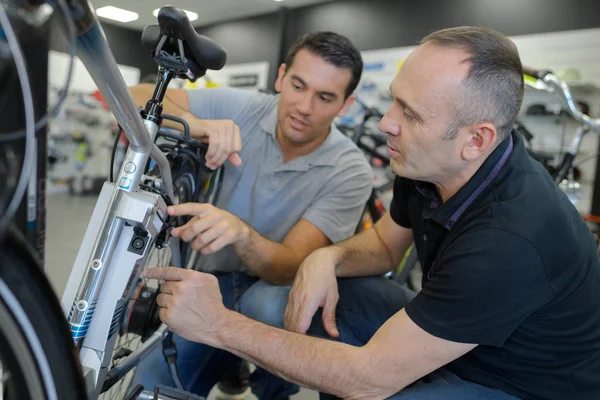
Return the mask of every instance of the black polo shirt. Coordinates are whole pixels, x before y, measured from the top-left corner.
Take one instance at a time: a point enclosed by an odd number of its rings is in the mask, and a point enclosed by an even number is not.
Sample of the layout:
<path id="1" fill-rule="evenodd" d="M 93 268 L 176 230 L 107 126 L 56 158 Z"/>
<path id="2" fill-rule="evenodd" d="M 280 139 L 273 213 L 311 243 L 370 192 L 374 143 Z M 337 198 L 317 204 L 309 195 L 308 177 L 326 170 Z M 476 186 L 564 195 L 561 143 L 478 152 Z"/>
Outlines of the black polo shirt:
<path id="1" fill-rule="evenodd" d="M 450 371 L 465 380 L 501 390 L 520 398 L 567 399 L 600 399 L 600 265 L 593 236 L 579 214 L 541 166 L 529 156 L 518 133 L 514 132 L 490 156 L 468 183 L 446 202 L 441 202 L 432 184 L 400 178 L 396 179 L 390 213 L 395 222 L 414 231 L 415 244 L 423 270 L 423 289 L 404 310 L 418 326 L 435 336 L 456 342 L 480 344 L 475 349 L 446 366 Z"/>

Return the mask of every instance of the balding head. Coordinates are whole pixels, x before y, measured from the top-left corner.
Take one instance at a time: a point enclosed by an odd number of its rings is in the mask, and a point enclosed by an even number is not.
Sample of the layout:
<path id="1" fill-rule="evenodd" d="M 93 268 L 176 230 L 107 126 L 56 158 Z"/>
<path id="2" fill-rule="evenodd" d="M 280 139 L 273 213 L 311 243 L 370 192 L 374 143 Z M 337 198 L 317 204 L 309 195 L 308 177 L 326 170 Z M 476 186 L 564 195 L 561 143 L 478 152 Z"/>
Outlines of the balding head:
<path id="1" fill-rule="evenodd" d="M 459 63 L 466 69 L 464 74 L 456 64 L 456 58 L 449 59 L 449 64 L 438 66 L 438 69 L 448 68 L 448 74 L 453 72 L 463 77 L 455 101 L 455 117 L 444 134 L 444 139 L 453 139 L 462 127 L 482 122 L 491 122 L 498 129 L 498 143 L 509 135 L 522 104 L 524 88 L 523 71 L 518 51 L 514 43 L 505 36 L 491 29 L 476 27 L 459 27 L 437 31 L 424 38 L 421 43 L 424 50 L 433 45 L 440 48 L 459 50 L 448 53 L 458 57 L 465 56 Z"/>

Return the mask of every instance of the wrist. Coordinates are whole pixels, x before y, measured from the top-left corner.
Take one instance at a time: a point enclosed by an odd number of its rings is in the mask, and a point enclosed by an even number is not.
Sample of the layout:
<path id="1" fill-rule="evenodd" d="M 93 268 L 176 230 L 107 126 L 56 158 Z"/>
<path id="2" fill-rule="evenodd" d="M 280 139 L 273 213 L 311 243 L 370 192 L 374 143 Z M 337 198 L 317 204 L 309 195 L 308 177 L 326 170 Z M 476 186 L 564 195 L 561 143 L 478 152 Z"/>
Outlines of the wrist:
<path id="1" fill-rule="evenodd" d="M 188 124 L 190 128 L 190 137 L 197 139 L 205 137 L 208 130 L 207 125 L 207 121 L 201 119 L 197 117 L 192 113 L 188 111 L 184 111 L 180 117 L 185 120 Z"/>
<path id="2" fill-rule="evenodd" d="M 328 247 L 334 271 L 337 275 L 342 267 L 344 259 L 346 254 L 346 250 L 342 247 L 337 245 L 332 245 Z"/>
<path id="3" fill-rule="evenodd" d="M 213 347 L 227 350 L 234 347 L 232 340 L 237 329 L 236 326 L 239 325 L 239 320 L 244 318 L 242 315 L 226 308 L 221 319 L 220 317 L 221 322 L 215 332 L 213 342 L 208 344 Z"/>
<path id="4" fill-rule="evenodd" d="M 240 219 L 239 218 L 240 228 L 238 238 L 235 244 L 240 246 L 244 246 L 247 245 L 250 240 L 251 233 L 251 229 L 249 225 Z"/>

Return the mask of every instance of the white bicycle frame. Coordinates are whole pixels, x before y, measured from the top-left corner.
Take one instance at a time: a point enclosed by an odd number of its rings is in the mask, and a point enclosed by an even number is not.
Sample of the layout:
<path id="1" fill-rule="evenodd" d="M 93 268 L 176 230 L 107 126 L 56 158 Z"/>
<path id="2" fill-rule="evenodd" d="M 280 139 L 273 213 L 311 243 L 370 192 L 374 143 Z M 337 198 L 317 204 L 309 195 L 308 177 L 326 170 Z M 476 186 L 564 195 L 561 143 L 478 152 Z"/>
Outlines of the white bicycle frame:
<path id="1" fill-rule="evenodd" d="M 156 123 L 142 118 L 120 73 L 101 26 L 88 0 L 69 0 L 68 4 L 77 29 L 77 54 L 83 62 L 130 142 L 130 146 L 115 183 L 107 182 L 103 186 L 77 256 L 61 301 L 62 309 L 69 323 L 74 341 L 78 348 L 90 399 L 97 399 L 107 378 L 117 381 L 136 365 L 139 360 L 160 342 L 167 330 L 164 325 L 135 352 L 122 362 L 119 367 L 108 371 L 117 336 L 116 333 L 124 306 L 122 297 L 135 267 L 138 274 L 147 261 L 151 249 L 167 218 L 166 205 L 162 197 L 158 194 L 140 190 L 139 185 L 149 156 L 160 166 L 163 186 L 169 197 L 175 201 L 170 169 L 166 157 L 153 143 L 159 127 Z M 178 259 L 176 241 L 172 239 L 173 260 Z"/>

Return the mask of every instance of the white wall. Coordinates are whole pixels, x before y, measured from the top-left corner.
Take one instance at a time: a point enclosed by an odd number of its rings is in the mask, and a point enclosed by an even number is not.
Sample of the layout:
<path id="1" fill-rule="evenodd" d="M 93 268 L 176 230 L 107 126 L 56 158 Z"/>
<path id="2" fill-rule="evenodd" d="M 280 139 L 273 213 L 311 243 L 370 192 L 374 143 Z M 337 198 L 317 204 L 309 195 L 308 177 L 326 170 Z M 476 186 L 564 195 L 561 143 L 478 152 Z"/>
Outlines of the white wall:
<path id="1" fill-rule="evenodd" d="M 63 88 L 70 61 L 69 54 L 64 53 L 51 50 L 49 56 L 49 72 L 48 79 L 50 88 Z M 74 67 L 73 76 L 71 83 L 71 91 L 84 92 L 91 92 L 96 91 L 97 87 L 85 67 L 82 61 L 76 58 Z M 128 66 L 118 65 L 120 71 L 127 85 L 134 85 L 138 83 L 140 78 L 140 69 Z"/>

